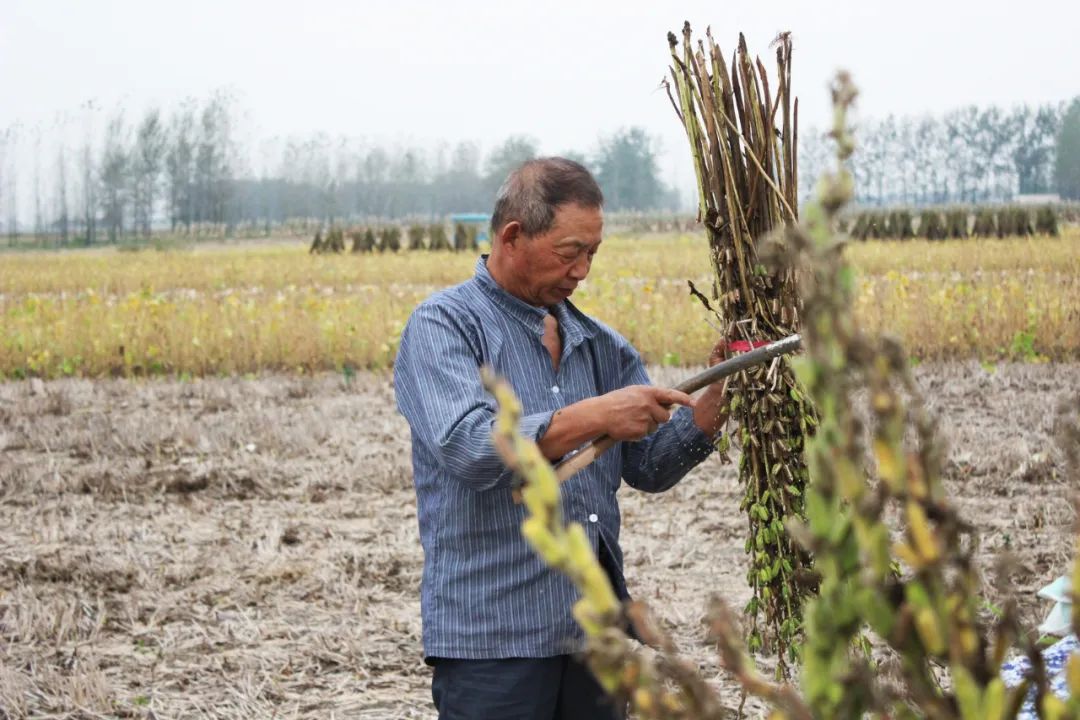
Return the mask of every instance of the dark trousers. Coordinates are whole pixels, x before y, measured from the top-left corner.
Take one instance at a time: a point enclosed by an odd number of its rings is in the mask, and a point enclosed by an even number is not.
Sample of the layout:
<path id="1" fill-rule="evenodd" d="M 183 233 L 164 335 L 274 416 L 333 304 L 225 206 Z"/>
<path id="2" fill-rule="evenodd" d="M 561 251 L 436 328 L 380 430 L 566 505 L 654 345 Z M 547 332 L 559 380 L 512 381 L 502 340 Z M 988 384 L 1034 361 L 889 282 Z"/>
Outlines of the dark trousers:
<path id="1" fill-rule="evenodd" d="M 492 660 L 431 659 L 434 669 L 432 696 L 441 720 L 624 720 L 625 706 L 616 707 L 585 665 L 569 655 L 548 658 L 519 658 Z"/>

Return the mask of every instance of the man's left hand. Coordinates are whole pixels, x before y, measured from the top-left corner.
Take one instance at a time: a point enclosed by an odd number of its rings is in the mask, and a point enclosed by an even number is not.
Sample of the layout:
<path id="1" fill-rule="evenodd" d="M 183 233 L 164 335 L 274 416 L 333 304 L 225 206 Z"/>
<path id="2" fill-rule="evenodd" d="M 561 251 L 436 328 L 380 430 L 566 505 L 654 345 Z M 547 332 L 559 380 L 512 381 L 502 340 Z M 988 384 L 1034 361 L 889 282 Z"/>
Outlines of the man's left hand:
<path id="1" fill-rule="evenodd" d="M 713 437 L 724 428 L 730 415 L 729 400 L 727 396 L 727 379 L 708 386 L 696 399 L 696 403 L 694 407 L 694 422 L 707 436 Z M 727 342 L 722 340 L 711 350 L 707 365 L 711 367 L 727 358 Z"/>

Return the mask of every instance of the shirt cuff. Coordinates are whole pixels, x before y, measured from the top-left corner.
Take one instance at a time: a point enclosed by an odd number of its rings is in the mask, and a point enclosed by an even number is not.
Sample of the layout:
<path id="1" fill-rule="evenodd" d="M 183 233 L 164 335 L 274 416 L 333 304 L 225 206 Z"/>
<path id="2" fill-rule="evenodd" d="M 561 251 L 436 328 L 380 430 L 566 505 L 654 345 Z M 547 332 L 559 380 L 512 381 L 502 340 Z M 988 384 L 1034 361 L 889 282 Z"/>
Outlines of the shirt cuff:
<path id="1" fill-rule="evenodd" d="M 538 443 L 546 432 L 551 422 L 555 411 L 547 411 L 528 415 L 521 418 L 519 422 L 519 431 L 521 435 L 537 443 Z"/>
<path id="2" fill-rule="evenodd" d="M 548 429 L 555 411 L 544 411 L 546 412 L 534 413 L 520 418 L 518 425 L 518 432 L 525 438 L 537 444 Z M 515 473 L 511 468 L 505 467 L 497 478 L 496 487 L 508 487 L 513 485 L 512 480 Z"/>

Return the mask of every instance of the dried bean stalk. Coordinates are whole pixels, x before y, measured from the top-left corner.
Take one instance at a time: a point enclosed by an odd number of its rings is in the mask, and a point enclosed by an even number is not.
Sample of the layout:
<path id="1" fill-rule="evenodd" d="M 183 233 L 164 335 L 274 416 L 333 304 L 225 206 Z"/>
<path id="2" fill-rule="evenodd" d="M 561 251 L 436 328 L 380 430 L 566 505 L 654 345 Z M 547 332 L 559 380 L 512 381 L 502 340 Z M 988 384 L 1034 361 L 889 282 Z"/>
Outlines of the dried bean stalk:
<path id="1" fill-rule="evenodd" d="M 670 35 L 676 111 L 686 130 L 694 159 L 700 195 L 699 217 L 707 227 L 714 278 L 713 309 L 726 331 L 726 340 L 774 341 L 798 331 L 802 306 L 794 269 L 769 270 L 758 259 L 758 245 L 766 236 L 797 221 L 797 102 L 791 95 L 791 41 L 786 33 L 777 39 L 777 86 L 773 95 L 763 64 L 751 59 L 742 35 L 730 71 L 711 35 L 694 49 L 687 23 L 680 52 L 674 33 Z M 783 526 L 788 519 L 804 517 L 803 497 L 809 473 L 803 459 L 804 439 L 815 425 L 815 416 L 787 359 L 780 359 L 772 365 L 737 375 L 728 383 L 737 438 L 741 439 L 740 480 L 746 492 L 740 508 L 748 514 L 748 536 L 744 547 L 750 558 L 748 580 L 754 594 L 745 610 L 751 621 L 749 649 L 776 649 L 779 676 L 788 676 L 788 661 L 797 659 L 804 597 L 813 590 L 811 558 L 794 543 Z"/>

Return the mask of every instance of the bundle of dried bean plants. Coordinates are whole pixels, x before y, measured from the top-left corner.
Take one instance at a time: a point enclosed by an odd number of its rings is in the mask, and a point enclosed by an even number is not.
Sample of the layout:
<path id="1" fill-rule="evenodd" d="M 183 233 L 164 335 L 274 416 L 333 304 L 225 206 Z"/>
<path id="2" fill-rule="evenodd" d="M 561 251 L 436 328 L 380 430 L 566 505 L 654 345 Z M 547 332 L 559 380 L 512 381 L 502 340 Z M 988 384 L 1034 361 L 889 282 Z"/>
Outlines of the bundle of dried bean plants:
<path id="1" fill-rule="evenodd" d="M 700 197 L 699 218 L 707 228 L 714 277 L 712 301 L 693 291 L 720 320 L 729 344 L 779 340 L 798 331 L 801 306 L 796 274 L 792 269 L 769 270 L 759 259 L 759 247 L 774 233 L 797 222 L 797 101 L 791 95 L 791 40 L 787 33 L 776 38 L 778 87 L 772 92 L 764 65 L 750 57 L 742 34 L 730 67 L 708 31 L 706 43 L 692 43 L 690 26 L 685 24 L 681 49 L 674 33 L 669 33 L 674 84 L 667 85 L 675 109 L 685 128 L 693 155 Z M 745 609 L 751 623 L 748 643 L 751 650 L 776 651 L 778 675 L 788 676 L 788 663 L 798 658 L 804 596 L 813 589 L 811 559 L 786 533 L 785 520 L 804 517 L 803 498 L 808 473 L 804 458 L 804 439 L 815 423 L 815 414 L 786 359 L 778 357 L 772 364 L 735 376 L 729 384 L 732 412 L 741 446 L 740 478 L 746 490 L 741 508 L 747 513 L 749 528 L 746 549 L 751 558 L 748 579 L 754 595 Z"/>

